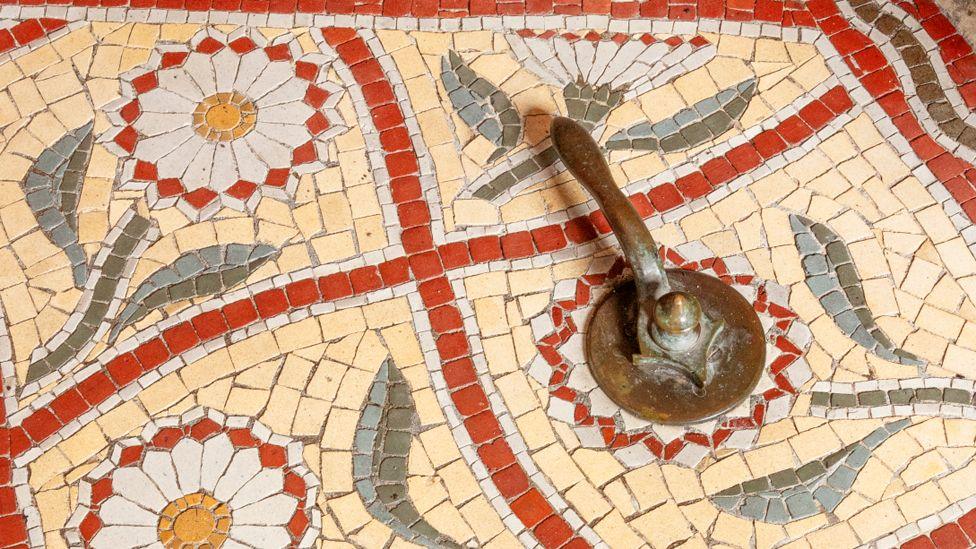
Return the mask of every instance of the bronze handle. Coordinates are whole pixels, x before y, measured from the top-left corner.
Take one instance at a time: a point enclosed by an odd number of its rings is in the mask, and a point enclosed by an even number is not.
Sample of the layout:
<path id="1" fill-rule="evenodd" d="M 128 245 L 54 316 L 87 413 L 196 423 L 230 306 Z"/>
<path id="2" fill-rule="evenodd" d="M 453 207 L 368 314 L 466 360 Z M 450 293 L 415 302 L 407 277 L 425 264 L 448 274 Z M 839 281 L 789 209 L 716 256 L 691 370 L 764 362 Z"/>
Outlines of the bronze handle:
<path id="1" fill-rule="evenodd" d="M 584 127 L 567 117 L 554 117 L 551 127 L 551 138 L 555 149 L 570 172 L 591 194 L 604 214 L 634 272 L 641 301 L 645 298 L 659 298 L 670 291 L 670 286 L 655 242 L 644 222 L 630 201 L 615 183 L 605 158 L 596 142 Z"/>

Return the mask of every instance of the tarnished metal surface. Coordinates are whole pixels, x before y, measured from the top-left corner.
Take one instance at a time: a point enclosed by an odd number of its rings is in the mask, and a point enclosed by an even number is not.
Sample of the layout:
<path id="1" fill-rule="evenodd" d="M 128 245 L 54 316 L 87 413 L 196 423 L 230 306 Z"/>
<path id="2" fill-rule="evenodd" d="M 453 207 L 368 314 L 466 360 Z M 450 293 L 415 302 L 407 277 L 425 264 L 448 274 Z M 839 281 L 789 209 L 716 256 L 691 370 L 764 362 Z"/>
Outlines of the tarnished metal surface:
<path id="1" fill-rule="evenodd" d="M 668 270 L 672 288 L 697 295 L 704 314 L 725 321 L 725 327 L 712 346 L 705 365 L 711 372 L 701 391 L 697 391 L 677 375 L 660 368 L 655 371 L 649 371 L 635 366 L 631 358 L 640 351 L 636 336 L 638 303 L 634 281 L 622 282 L 600 302 L 588 323 L 586 335 L 586 358 L 592 374 L 604 392 L 616 403 L 639 417 L 663 424 L 687 424 L 708 420 L 733 408 L 749 396 L 763 374 L 766 348 L 762 326 L 751 305 L 735 290 L 718 279 L 695 271 Z"/>
<path id="2" fill-rule="evenodd" d="M 681 424 L 701 422 L 731 409 L 748 397 L 758 382 L 765 365 L 765 342 L 761 325 L 751 305 L 731 287 L 706 274 L 688 271 L 665 271 L 656 244 L 639 214 L 615 183 L 603 154 L 587 129 L 567 118 L 555 117 L 551 129 L 552 143 L 569 170 L 594 198 L 607 219 L 635 275 L 633 280 L 615 289 L 598 307 L 590 321 L 587 336 L 587 361 L 596 380 L 612 400 L 638 416 L 660 423 Z"/>

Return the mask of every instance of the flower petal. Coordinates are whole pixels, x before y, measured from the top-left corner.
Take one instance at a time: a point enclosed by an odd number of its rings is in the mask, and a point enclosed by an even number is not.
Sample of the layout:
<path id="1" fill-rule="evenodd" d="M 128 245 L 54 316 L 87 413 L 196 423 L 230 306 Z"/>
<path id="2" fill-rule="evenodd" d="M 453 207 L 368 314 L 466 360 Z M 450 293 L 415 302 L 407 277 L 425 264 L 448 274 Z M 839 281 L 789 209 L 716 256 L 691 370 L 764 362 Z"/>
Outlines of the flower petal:
<path id="1" fill-rule="evenodd" d="M 173 449 L 171 453 L 173 462 L 176 470 L 178 483 L 183 494 L 196 493 L 200 488 L 200 479 L 202 463 L 203 445 L 199 442 L 191 438 L 183 438 Z"/>
<path id="2" fill-rule="evenodd" d="M 263 549 L 272 549 L 289 546 L 290 540 L 290 536 L 286 529 L 282 526 L 267 526 L 239 525 L 235 524 L 230 527 L 229 536 L 230 538 L 251 547 L 259 547 Z"/>
<path id="3" fill-rule="evenodd" d="M 309 83 L 303 80 L 292 78 L 280 86 L 272 90 L 260 97 L 253 98 L 258 110 L 259 119 L 263 113 L 262 109 L 266 109 L 275 105 L 279 105 L 286 104 L 290 105 L 295 104 L 312 107 L 303 102 L 308 89 Z"/>
<path id="4" fill-rule="evenodd" d="M 268 93 L 280 87 L 290 79 L 296 79 L 294 68 L 289 62 L 271 62 L 267 68 L 247 89 L 244 93 L 253 100 L 259 99 Z"/>
<path id="5" fill-rule="evenodd" d="M 112 489 L 118 494 L 133 502 L 154 512 L 159 512 L 167 505 L 168 501 L 145 472 L 135 467 L 125 467 L 113 472 Z"/>
<path id="6" fill-rule="evenodd" d="M 255 131 L 260 132 L 265 137 L 293 149 L 310 141 L 313 137 L 306 126 L 303 124 L 290 124 L 267 122 L 258 122 L 255 127 Z"/>
<path id="7" fill-rule="evenodd" d="M 182 146 L 195 135 L 192 128 L 187 127 L 180 128 L 170 133 L 142 139 L 138 141 L 135 149 L 134 156 L 139 159 L 151 162 L 157 162 L 175 150 L 179 149 Z"/>
<path id="8" fill-rule="evenodd" d="M 213 159 L 213 168 L 211 177 L 214 182 L 229 182 L 228 186 L 233 185 L 239 178 L 239 173 L 236 159 L 231 144 L 226 142 L 221 142 L 216 145 L 215 152 Z M 228 187 L 223 187 L 223 183 L 214 184 L 214 189 L 220 188 L 222 190 Z"/>
<path id="9" fill-rule="evenodd" d="M 299 124 L 304 125 L 305 121 L 314 114 L 315 110 L 310 106 L 299 101 L 294 102 L 274 105 L 263 107 L 259 107 L 257 119 L 258 123 L 267 122 L 283 124 Z"/>
<path id="10" fill-rule="evenodd" d="M 247 94 L 247 91 L 254 82 L 268 67 L 267 57 L 263 50 L 256 49 L 242 56 L 233 86 L 234 90 Z"/>
<path id="11" fill-rule="evenodd" d="M 247 525 L 284 525 L 288 523 L 297 507 L 298 500 L 289 495 L 280 493 L 241 508 L 232 510 L 232 524 Z"/>
<path id="12" fill-rule="evenodd" d="M 262 500 L 270 496 L 275 493 L 281 492 L 284 486 L 284 477 L 283 472 L 279 469 L 264 469 L 244 484 L 234 497 L 228 502 L 231 508 L 238 509 Z"/>
<path id="13" fill-rule="evenodd" d="M 167 500 L 172 501 L 183 495 L 178 485 L 176 471 L 174 468 L 172 458 L 169 451 L 150 451 L 145 454 L 142 466 L 143 471 L 151 478 Z"/>
<path id="14" fill-rule="evenodd" d="M 188 75 L 196 84 L 202 92 L 205 97 L 217 93 L 215 71 L 210 56 L 199 52 L 191 52 L 184 63 L 183 67 Z"/>
<path id="15" fill-rule="evenodd" d="M 117 549 L 121 547 L 138 547 L 151 544 L 158 540 L 158 535 L 156 526 L 107 526 L 99 530 L 92 540 L 91 545 L 92 549 Z"/>
<path id="16" fill-rule="evenodd" d="M 211 141 L 206 141 L 207 142 L 195 152 L 192 158 L 185 166 L 185 170 L 182 175 L 182 181 L 187 190 L 192 190 L 204 187 L 208 187 L 214 190 L 222 189 L 220 183 L 211 179 L 216 144 Z M 185 161 L 189 157 L 183 157 Z"/>
<path id="17" fill-rule="evenodd" d="M 234 447 L 227 435 L 220 435 L 207 440 L 204 444 L 204 449 L 202 458 L 201 481 L 201 487 L 206 490 L 212 493 L 218 480 L 225 472 L 235 453 Z"/>
<path id="18" fill-rule="evenodd" d="M 150 112 L 157 113 L 181 113 L 185 115 L 189 118 L 199 102 L 199 100 L 193 101 L 171 90 L 160 87 L 157 87 L 143 94 L 138 95 L 140 110 L 144 113 Z"/>
<path id="19" fill-rule="evenodd" d="M 263 182 L 267 177 L 269 170 L 269 166 L 261 160 L 248 144 L 246 139 L 238 139 L 231 142 L 237 169 L 240 179 L 257 183 Z"/>
<path id="20" fill-rule="evenodd" d="M 290 166 L 292 150 L 274 140 L 269 139 L 259 131 L 252 131 L 243 138 L 258 157 L 262 159 L 265 164 L 272 168 Z"/>
<path id="21" fill-rule="evenodd" d="M 101 503 L 98 513 L 100 520 L 106 525 L 126 525 L 149 526 L 156 526 L 159 520 L 159 515 L 149 511 L 129 500 L 121 496 L 115 495 Z"/>
<path id="22" fill-rule="evenodd" d="M 218 92 L 225 92 L 236 91 L 234 85 L 241 60 L 240 56 L 229 47 L 223 49 L 212 56 L 212 61 L 214 68 L 216 80 L 216 88 Z"/>
<path id="23" fill-rule="evenodd" d="M 206 95 L 194 79 L 187 71 L 186 67 L 179 67 L 168 69 L 162 69 L 157 72 L 157 79 L 159 83 L 158 89 L 163 89 L 174 93 L 195 104 L 202 100 Z"/>
<path id="24" fill-rule="evenodd" d="M 194 134 L 192 137 L 182 144 L 176 149 L 168 153 L 161 159 L 157 163 L 157 169 L 160 177 L 165 178 L 170 177 L 181 178 L 186 170 L 187 166 L 187 160 L 195 155 L 201 148 L 206 146 L 207 142 L 201 137 Z"/>
<path id="25" fill-rule="evenodd" d="M 229 465 L 226 472 L 217 483 L 213 493 L 215 497 L 221 501 L 228 501 L 242 486 L 262 469 L 258 449 L 250 448 L 238 452 Z"/>
<path id="26" fill-rule="evenodd" d="M 164 113 L 144 112 L 134 121 L 133 126 L 140 134 L 147 136 L 154 136 L 166 134 L 173 132 L 181 128 L 190 126 L 192 121 L 191 116 L 186 113 Z"/>

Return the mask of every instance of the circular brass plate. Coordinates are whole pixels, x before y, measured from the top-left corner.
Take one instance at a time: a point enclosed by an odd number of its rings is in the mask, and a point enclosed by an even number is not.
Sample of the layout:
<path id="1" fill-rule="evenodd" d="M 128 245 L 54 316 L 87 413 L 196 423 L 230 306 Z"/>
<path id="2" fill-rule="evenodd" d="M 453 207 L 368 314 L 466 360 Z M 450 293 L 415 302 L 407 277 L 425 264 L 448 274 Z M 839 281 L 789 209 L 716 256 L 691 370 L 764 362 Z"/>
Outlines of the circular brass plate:
<path id="1" fill-rule="evenodd" d="M 592 374 L 603 391 L 619 406 L 640 417 L 660 424 L 688 424 L 709 420 L 730 410 L 749 397 L 764 371 L 766 346 L 763 328 L 751 304 L 732 288 L 717 278 L 694 271 L 673 269 L 668 271 L 671 289 L 685 291 L 697 297 L 705 314 L 725 321 L 724 333 L 719 336 L 721 355 L 720 363 L 701 395 L 696 395 L 688 384 L 678 381 L 673 375 L 641 373 L 632 363 L 632 356 L 640 351 L 636 334 L 637 303 L 636 289 L 632 280 L 618 286 L 599 303 L 589 323 L 586 339 L 586 356 Z"/>

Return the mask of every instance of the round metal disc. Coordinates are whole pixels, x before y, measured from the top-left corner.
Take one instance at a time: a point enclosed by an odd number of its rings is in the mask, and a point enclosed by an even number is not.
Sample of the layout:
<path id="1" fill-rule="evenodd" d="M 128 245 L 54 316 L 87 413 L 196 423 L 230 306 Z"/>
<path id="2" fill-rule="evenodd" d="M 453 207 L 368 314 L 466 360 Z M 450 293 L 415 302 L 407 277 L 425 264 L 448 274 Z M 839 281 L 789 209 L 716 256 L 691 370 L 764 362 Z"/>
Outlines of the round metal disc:
<path id="1" fill-rule="evenodd" d="M 725 326 L 717 341 L 719 351 L 716 369 L 700 394 L 696 394 L 689 385 L 676 379 L 673 374 L 648 374 L 637 369 L 632 362 L 632 355 L 640 352 L 636 332 L 638 301 L 633 280 L 619 285 L 600 302 L 590 320 L 586 336 L 586 356 L 592 374 L 603 391 L 619 406 L 640 417 L 660 424 L 689 424 L 708 420 L 730 410 L 749 397 L 764 371 L 766 346 L 763 328 L 751 304 L 731 287 L 717 278 L 694 271 L 673 269 L 668 271 L 671 288 L 693 294 L 699 300 L 703 312 L 716 320 L 724 320 Z"/>

